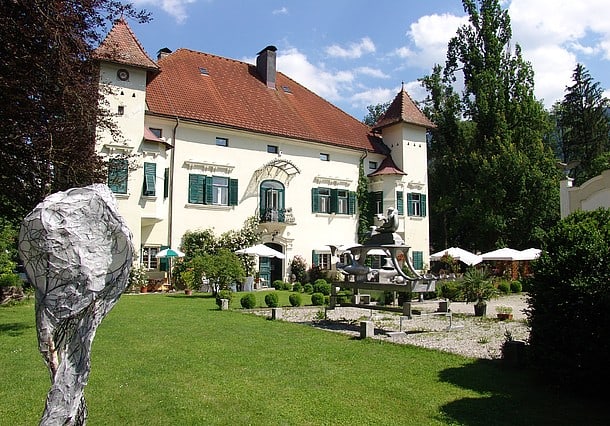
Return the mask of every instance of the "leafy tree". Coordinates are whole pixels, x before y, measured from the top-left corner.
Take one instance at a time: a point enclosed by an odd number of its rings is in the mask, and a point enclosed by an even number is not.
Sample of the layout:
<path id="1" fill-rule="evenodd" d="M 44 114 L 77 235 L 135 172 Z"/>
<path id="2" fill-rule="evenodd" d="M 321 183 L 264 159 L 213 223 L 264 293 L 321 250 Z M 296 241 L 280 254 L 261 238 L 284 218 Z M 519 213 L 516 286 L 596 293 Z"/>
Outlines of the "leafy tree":
<path id="1" fill-rule="evenodd" d="M 131 5 L 112 0 L 86 0 L 78 1 L 13 0 L 0 2 L 0 86 L 2 90 L 0 101 L 0 135 L 2 172 L 0 176 L 0 216 L 16 223 L 47 195 L 53 192 L 105 180 L 104 165 L 95 150 L 96 127 L 108 129 L 118 138 L 118 132 L 109 115 L 101 106 L 100 100 L 98 67 L 92 57 L 94 48 L 98 45 L 106 23 L 121 15 L 136 18 L 141 22 L 148 19 L 147 13 L 135 11 Z"/>
<path id="2" fill-rule="evenodd" d="M 206 277 L 220 289 L 227 289 L 235 282 L 241 282 L 245 276 L 245 272 L 240 260 L 234 253 L 225 248 L 220 248 L 216 254 L 204 254 L 191 260 L 190 264 L 195 272 L 195 280 L 199 277 L 199 283 L 201 280 L 199 273 L 205 273 Z"/>
<path id="3" fill-rule="evenodd" d="M 439 126 L 432 133 L 430 152 L 430 185 L 433 246 L 439 248 L 458 245 L 471 249 L 486 250 L 505 245 L 523 248 L 537 244 L 544 233 L 558 217 L 558 186 L 559 174 L 552 151 L 543 139 L 550 129 L 549 118 L 542 105 L 534 96 L 533 72 L 530 64 L 523 60 L 519 44 L 512 52 L 510 19 L 497 0 L 463 0 L 464 9 L 469 15 L 469 24 L 460 27 L 449 43 L 445 67 L 435 66 L 431 75 L 420 80 L 429 93 L 422 110 Z M 463 92 L 457 95 L 454 90 L 459 76 L 463 79 Z"/>
<path id="4" fill-rule="evenodd" d="M 578 211 L 560 221 L 549 232 L 539 259 L 532 264 L 533 274 L 528 295 L 531 359 L 536 369 L 549 380 L 568 386 L 594 390 L 606 385 L 610 379 L 610 366 L 605 362 L 610 356 L 610 285 L 610 209 L 600 209 L 590 212 Z"/>
<path id="5" fill-rule="evenodd" d="M 563 154 L 563 158 L 566 163 L 575 160 L 581 161 L 574 171 L 575 184 L 579 185 L 599 173 L 600 162 L 599 158 L 603 156 L 610 150 L 610 123 L 607 112 L 610 107 L 610 101 L 603 97 L 603 90 L 600 86 L 599 82 L 595 82 L 585 67 L 581 64 L 577 64 L 572 77 L 574 84 L 566 88 L 566 92 L 559 111 L 559 127 L 561 131 Z"/>
<path id="6" fill-rule="evenodd" d="M 16 248 L 16 241 L 17 233 L 14 227 L 10 224 L 0 219 L 0 274 L 10 274 L 15 271 L 17 255 Z"/>
<path id="7" fill-rule="evenodd" d="M 372 127 L 387 110 L 391 103 L 390 101 L 374 105 L 367 105 L 368 114 L 363 118 L 363 123 L 367 125 Z"/>

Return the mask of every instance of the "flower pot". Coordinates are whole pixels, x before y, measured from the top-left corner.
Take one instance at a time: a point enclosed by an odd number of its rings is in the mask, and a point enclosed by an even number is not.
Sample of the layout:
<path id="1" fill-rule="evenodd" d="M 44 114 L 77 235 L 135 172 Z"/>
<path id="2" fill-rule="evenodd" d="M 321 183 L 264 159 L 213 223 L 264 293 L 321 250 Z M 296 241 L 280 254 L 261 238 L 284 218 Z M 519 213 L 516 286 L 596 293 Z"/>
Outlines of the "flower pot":
<path id="1" fill-rule="evenodd" d="M 507 320 L 512 320 L 513 318 L 513 314 L 511 313 L 497 313 L 497 318 L 502 321 Z"/>
<path id="2" fill-rule="evenodd" d="M 485 316 L 486 314 L 487 303 L 476 303 L 474 306 L 474 312 L 475 316 L 480 317 Z"/>
<path id="3" fill-rule="evenodd" d="M 192 294 L 192 290 L 190 289 L 185 289 L 185 295 L 190 295 Z"/>
<path id="4" fill-rule="evenodd" d="M 148 291 L 148 287 L 146 286 L 141 286 L 140 289 L 140 293 L 147 293 Z"/>

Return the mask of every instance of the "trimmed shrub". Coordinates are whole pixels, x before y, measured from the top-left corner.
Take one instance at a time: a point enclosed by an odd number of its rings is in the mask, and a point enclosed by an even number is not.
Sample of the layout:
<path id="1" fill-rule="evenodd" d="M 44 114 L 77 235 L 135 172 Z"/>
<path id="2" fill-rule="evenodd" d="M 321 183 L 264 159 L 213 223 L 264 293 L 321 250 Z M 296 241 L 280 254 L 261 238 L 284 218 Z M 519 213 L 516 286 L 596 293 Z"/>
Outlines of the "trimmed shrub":
<path id="1" fill-rule="evenodd" d="M 320 306 L 324 305 L 325 297 L 324 299 L 324 294 L 318 292 L 311 294 L 311 299 L 312 305 L 316 306 Z"/>
<path id="2" fill-rule="evenodd" d="M 510 284 L 508 281 L 504 280 L 503 280 L 499 282 L 497 287 L 499 292 L 503 294 L 509 294 L 511 290 L 510 289 Z"/>
<path id="3" fill-rule="evenodd" d="M 444 298 L 450 301 L 456 301 L 460 300 L 460 293 L 461 295 L 460 286 L 460 282 L 453 280 L 451 281 L 440 281 L 437 285 L 437 291 L 438 297 Z"/>
<path id="4" fill-rule="evenodd" d="M 522 292 L 522 285 L 520 281 L 515 280 L 510 283 L 510 291 L 513 293 L 517 293 L 517 294 Z"/>
<path id="5" fill-rule="evenodd" d="M 302 305 L 302 299 L 301 294 L 297 293 L 294 293 L 289 295 L 289 301 L 292 307 L 297 307 Z"/>
<path id="6" fill-rule="evenodd" d="M 297 292 L 303 292 L 303 287 L 301 283 L 299 282 L 295 282 L 292 287 L 292 291 Z"/>
<path id="7" fill-rule="evenodd" d="M 313 287 L 313 292 L 316 293 L 321 293 L 324 295 L 330 295 L 331 291 L 331 285 L 324 279 L 319 279 L 314 282 Z"/>
<path id="8" fill-rule="evenodd" d="M 350 303 L 352 294 L 352 290 L 342 290 L 337 293 L 337 303 L 339 304 L 343 304 Z"/>
<path id="9" fill-rule="evenodd" d="M 271 308 L 275 308 L 279 306 L 279 297 L 277 293 L 275 292 L 271 292 L 267 294 L 266 293 L 264 301 L 267 306 Z"/>
<path id="10" fill-rule="evenodd" d="M 313 293 L 313 288 L 312 284 L 308 283 L 304 285 L 303 290 L 305 293 L 309 294 Z"/>
<path id="11" fill-rule="evenodd" d="M 16 287 L 21 287 L 22 285 L 22 281 L 19 275 L 12 273 L 3 273 L 5 274 L 0 274 L 0 286 L 7 287 L 13 286 Z"/>
<path id="12" fill-rule="evenodd" d="M 241 306 L 246 309 L 252 309 L 255 307 L 257 302 L 256 297 L 254 293 L 247 293 L 241 297 L 240 302 Z"/>
<path id="13" fill-rule="evenodd" d="M 530 352 L 532 365 L 547 380 L 564 387 L 581 391 L 603 389 L 610 380 L 610 365 L 607 361 L 610 357 L 610 286 L 610 209 L 599 209 L 590 212 L 578 211 L 561 220 L 548 232 L 540 258 L 532 262 L 533 276 L 528 296 L 530 333 Z"/>
<path id="14" fill-rule="evenodd" d="M 229 308 L 231 305 L 232 300 L 233 296 L 233 292 L 231 290 L 227 289 L 222 289 L 224 290 L 220 290 L 217 294 L 216 301 L 216 303 L 220 308 L 222 305 L 221 299 L 228 299 Z"/>

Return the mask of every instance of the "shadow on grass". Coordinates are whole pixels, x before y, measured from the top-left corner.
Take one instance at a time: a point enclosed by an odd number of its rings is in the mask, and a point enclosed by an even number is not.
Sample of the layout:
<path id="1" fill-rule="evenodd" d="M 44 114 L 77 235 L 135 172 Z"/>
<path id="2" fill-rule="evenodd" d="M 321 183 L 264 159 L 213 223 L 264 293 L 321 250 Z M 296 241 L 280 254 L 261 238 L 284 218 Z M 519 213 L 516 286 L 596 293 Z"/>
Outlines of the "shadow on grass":
<path id="1" fill-rule="evenodd" d="M 481 394 L 481 397 L 469 397 L 453 401 L 441 407 L 442 412 L 453 423 L 474 426 L 503 425 L 570 425 L 577 424 L 598 425 L 607 424 L 606 416 L 598 404 L 574 394 L 562 394 L 539 381 L 534 371 L 508 367 L 499 360 L 479 360 L 458 368 L 452 368 L 441 371 L 439 375 L 440 380 L 465 389 L 469 389 Z"/>
<path id="2" fill-rule="evenodd" d="M 32 324 L 23 322 L 21 323 L 16 323 L 0 324 L 0 333 L 6 333 L 8 336 L 15 337 L 22 335 L 25 331 L 34 327 Z"/>

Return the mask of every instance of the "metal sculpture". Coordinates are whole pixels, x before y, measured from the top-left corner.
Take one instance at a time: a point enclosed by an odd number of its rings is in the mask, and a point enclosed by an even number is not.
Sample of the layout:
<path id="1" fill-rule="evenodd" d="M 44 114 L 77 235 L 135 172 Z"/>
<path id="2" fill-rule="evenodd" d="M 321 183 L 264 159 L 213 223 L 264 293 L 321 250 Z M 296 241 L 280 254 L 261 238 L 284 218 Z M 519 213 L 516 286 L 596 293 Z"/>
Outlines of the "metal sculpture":
<path id="1" fill-rule="evenodd" d="M 19 237 L 19 249 L 28 277 L 35 287 L 36 305 L 36 315 L 39 349 L 50 372 L 51 387 L 48 393 L 44 412 L 40 421 L 40 425 L 81 425 L 86 423 L 87 411 L 84 394 L 90 371 L 90 349 L 98 326 L 115 304 L 128 285 L 128 278 L 133 256 L 132 235 L 117 209 L 115 197 L 106 185 L 96 184 L 81 188 L 75 188 L 48 196 L 26 216 L 22 224 Z"/>

